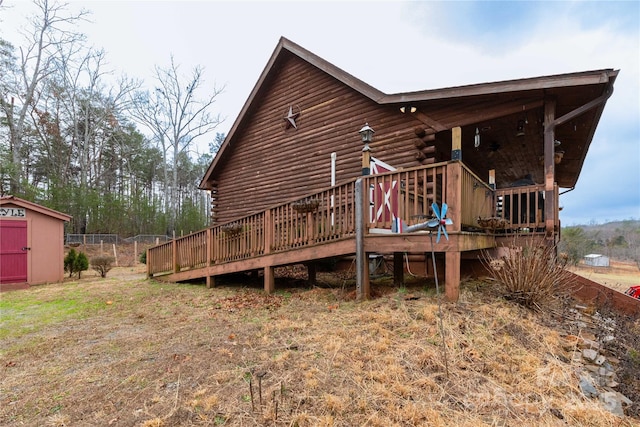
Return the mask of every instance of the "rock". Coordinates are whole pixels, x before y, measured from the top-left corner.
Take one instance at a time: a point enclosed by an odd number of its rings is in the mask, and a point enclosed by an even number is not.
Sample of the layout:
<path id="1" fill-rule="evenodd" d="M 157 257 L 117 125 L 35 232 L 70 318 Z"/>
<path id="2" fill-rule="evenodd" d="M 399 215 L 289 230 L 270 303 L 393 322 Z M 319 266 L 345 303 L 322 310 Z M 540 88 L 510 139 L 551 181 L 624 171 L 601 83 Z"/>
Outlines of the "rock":
<path id="1" fill-rule="evenodd" d="M 582 355 L 584 359 L 590 362 L 594 362 L 598 356 L 598 352 L 595 350 L 589 348 L 582 350 Z"/>
<path id="2" fill-rule="evenodd" d="M 624 405 L 630 405 L 634 402 L 621 393 L 617 392 L 615 392 L 618 398 Z"/>
<path id="3" fill-rule="evenodd" d="M 585 366 L 585 369 L 592 373 L 596 373 L 599 374 L 600 367 L 599 369 L 599 367 L 595 365 L 590 364 Z"/>
<path id="4" fill-rule="evenodd" d="M 606 357 L 602 355 L 599 355 L 594 361 L 596 365 L 604 365 L 602 364 L 606 361 Z"/>
<path id="5" fill-rule="evenodd" d="M 618 395 L 620 393 L 610 392 L 603 392 L 599 397 L 601 401 L 604 405 L 605 409 L 617 416 L 624 417 L 624 411 L 622 407 L 622 402 Z"/>
<path id="6" fill-rule="evenodd" d="M 599 396 L 599 392 L 597 390 L 594 386 L 589 378 L 584 376 L 581 376 L 579 385 L 581 390 L 586 397 L 590 398 Z"/>
<path id="7" fill-rule="evenodd" d="M 597 350 L 601 347 L 600 346 L 596 341 L 587 339 L 583 339 L 582 341 L 578 343 L 579 348 L 584 349 L 593 349 Z"/>

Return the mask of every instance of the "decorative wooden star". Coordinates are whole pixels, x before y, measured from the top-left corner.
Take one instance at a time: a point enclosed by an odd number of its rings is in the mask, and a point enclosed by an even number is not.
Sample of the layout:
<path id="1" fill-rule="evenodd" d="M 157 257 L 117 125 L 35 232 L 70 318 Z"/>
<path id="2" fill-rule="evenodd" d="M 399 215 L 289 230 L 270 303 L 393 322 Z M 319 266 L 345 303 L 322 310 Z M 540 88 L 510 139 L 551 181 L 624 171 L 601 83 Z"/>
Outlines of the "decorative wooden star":
<path id="1" fill-rule="evenodd" d="M 295 121 L 300 114 L 299 112 L 294 112 L 293 108 L 294 107 L 290 106 L 288 112 L 284 118 L 283 119 L 285 122 L 285 129 L 289 129 L 291 127 L 297 129 L 297 125 Z"/>

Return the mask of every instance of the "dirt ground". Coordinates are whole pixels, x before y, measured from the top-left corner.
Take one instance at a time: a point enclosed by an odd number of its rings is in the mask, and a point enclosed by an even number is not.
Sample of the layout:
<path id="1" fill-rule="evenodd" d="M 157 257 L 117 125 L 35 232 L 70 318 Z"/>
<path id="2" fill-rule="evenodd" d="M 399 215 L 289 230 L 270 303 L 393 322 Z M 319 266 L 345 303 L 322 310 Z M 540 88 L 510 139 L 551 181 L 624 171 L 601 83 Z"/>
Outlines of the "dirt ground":
<path id="1" fill-rule="evenodd" d="M 576 350 L 566 343 L 571 335 L 589 334 L 566 320 L 566 305 L 544 314 L 533 313 L 495 296 L 490 283 L 469 280 L 464 283 L 459 304 L 447 304 L 437 297 L 433 280 L 409 277 L 405 287 L 393 288 L 387 276 L 374 281 L 374 299 L 356 304 L 350 272 L 335 274 L 319 273 L 319 286 L 310 288 L 304 280 L 304 269 L 280 270 L 275 295 L 264 295 L 261 281 L 247 276 L 228 276 L 215 289 L 207 289 L 203 283 L 171 284 L 145 279 L 146 265 L 138 263 L 132 247 L 116 247 L 119 263 L 104 279 L 91 269 L 82 273 L 82 279 L 68 278 L 62 283 L 0 294 L 0 425 L 7 426 L 351 426 L 358 425 L 381 426 L 624 426 L 639 425 L 632 417 L 619 418 L 606 411 L 598 400 L 583 397 L 572 361 Z M 80 247 L 90 257 L 100 254 L 99 247 Z"/>
<path id="2" fill-rule="evenodd" d="M 276 294 L 264 295 L 259 284 L 247 278 L 230 278 L 212 290 L 199 283 L 175 285 L 144 279 L 144 264 L 114 268 L 104 280 L 87 271 L 83 279 L 1 294 L 2 320 L 0 327 L 0 424 L 4 426 L 320 426 L 495 426 L 636 425 L 633 418 L 619 418 L 606 411 L 597 399 L 586 399 L 578 387 L 566 334 L 582 332 L 549 325 L 562 323 L 562 314 L 541 316 L 495 297 L 484 282 L 465 282 L 459 304 L 439 303 L 433 283 L 420 279 L 399 289 L 375 281 L 376 298 L 356 304 L 350 285 L 311 288 L 296 280 L 278 280 Z"/>

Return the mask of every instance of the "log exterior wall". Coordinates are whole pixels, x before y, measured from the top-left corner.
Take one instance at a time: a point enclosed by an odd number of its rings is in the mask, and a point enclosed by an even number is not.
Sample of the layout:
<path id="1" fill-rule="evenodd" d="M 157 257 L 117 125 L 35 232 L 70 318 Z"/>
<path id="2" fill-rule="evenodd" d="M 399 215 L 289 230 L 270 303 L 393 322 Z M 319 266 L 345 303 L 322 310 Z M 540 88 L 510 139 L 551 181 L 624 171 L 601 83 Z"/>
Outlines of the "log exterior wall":
<path id="1" fill-rule="evenodd" d="M 392 106 L 381 106 L 324 72 L 294 55 L 288 54 L 278 65 L 278 71 L 262 87 L 242 128 L 236 132 L 227 157 L 222 159 L 213 178 L 217 181 L 216 223 L 222 223 L 285 201 L 318 191 L 330 185 L 331 165 L 331 152 L 337 152 L 336 183 L 356 177 L 361 173 L 361 151 L 363 147 L 358 132 L 365 123 L 369 123 L 376 131 L 372 145 L 373 156 L 395 167 L 413 167 L 421 164 L 416 157 L 416 127 L 425 126 L 421 122 Z M 286 128 L 285 117 L 290 106 L 301 113 L 296 119 L 297 128 Z M 430 153 L 432 160 L 436 153 Z"/>

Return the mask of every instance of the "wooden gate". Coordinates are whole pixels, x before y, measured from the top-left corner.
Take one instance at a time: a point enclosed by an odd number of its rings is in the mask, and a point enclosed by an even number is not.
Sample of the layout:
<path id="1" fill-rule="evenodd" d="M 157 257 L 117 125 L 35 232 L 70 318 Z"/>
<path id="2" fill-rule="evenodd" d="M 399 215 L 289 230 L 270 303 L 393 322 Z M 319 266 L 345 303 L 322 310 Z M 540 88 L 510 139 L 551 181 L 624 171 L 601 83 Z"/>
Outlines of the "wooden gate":
<path id="1" fill-rule="evenodd" d="M 0 220 L 0 283 L 12 283 L 27 282 L 27 221 Z"/>

